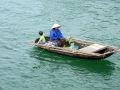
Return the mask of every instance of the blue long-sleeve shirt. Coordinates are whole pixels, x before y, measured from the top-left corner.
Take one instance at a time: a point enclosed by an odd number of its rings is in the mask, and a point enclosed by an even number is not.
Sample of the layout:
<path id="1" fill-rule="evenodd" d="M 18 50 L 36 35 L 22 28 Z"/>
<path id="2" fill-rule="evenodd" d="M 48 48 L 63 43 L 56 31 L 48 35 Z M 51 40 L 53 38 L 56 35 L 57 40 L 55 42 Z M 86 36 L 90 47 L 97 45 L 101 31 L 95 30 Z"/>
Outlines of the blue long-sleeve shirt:
<path id="1" fill-rule="evenodd" d="M 50 41 L 58 40 L 56 39 L 58 38 L 63 39 L 64 38 L 60 30 L 58 29 L 52 29 L 50 32 Z"/>

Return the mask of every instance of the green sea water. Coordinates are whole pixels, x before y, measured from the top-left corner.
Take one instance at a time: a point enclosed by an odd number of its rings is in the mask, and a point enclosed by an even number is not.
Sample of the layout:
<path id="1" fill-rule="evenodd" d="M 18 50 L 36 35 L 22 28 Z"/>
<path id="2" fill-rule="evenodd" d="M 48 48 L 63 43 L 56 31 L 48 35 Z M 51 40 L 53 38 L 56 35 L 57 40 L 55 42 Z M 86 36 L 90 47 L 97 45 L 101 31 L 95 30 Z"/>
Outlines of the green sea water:
<path id="1" fill-rule="evenodd" d="M 84 40 L 88 40 L 114 46 L 120 48 L 120 0 L 0 0 L 0 90 L 120 90 L 120 52 L 117 53 L 108 58 L 101 61 L 96 61 L 80 59 L 61 55 L 42 50 L 38 48 L 33 46 L 32 43 L 38 35 L 38 31 L 44 31 L 45 35 L 49 35 L 50 27 L 55 23 L 61 24 L 61 31 L 65 37 L 71 36 L 75 38 Z"/>

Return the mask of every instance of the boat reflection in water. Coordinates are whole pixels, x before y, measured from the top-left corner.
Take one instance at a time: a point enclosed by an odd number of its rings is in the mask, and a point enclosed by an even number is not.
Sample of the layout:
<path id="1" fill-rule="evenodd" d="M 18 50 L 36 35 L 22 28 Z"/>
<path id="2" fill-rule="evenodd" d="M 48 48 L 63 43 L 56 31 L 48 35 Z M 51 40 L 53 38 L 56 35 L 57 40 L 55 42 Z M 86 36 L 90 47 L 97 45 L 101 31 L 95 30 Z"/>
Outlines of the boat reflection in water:
<path id="1" fill-rule="evenodd" d="M 65 65 L 70 65 L 72 70 L 73 68 L 75 72 L 76 70 L 78 74 L 80 72 L 81 74 L 81 70 L 83 73 L 95 73 L 100 75 L 101 76 L 111 76 L 112 72 L 115 70 L 114 65 L 113 63 L 107 60 L 88 60 L 82 59 L 80 60 L 79 58 L 75 58 L 67 56 L 64 56 L 59 54 L 48 52 L 45 50 L 35 47 L 34 47 L 30 53 L 30 56 L 33 58 L 35 58 L 41 62 L 44 62 L 45 64 L 46 61 L 59 66 L 64 64 Z M 35 65 L 34 68 L 38 68 L 42 66 L 41 65 L 39 62 L 36 67 Z"/>

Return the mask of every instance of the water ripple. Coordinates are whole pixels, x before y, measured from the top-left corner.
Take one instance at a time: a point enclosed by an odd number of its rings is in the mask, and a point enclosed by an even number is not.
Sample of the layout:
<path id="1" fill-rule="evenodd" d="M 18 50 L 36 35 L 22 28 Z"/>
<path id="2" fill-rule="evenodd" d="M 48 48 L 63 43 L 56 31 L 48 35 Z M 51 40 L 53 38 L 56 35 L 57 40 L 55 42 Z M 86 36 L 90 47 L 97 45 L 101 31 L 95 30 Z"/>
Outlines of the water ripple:
<path id="1" fill-rule="evenodd" d="M 62 25 L 61 30 L 65 37 L 69 37 L 70 35 L 78 39 L 85 39 L 90 41 L 94 41 L 110 45 L 114 45 L 120 48 L 120 37 L 119 39 L 120 31 L 120 0 L 100 0 L 102 1 L 94 0 L 36 0 L 1 0 L 0 5 L 0 37 L 1 35 L 0 42 L 0 73 L 0 81 L 1 86 L 0 89 L 5 90 L 17 90 L 15 89 L 24 90 L 32 90 L 36 88 L 36 90 L 42 89 L 43 90 L 58 90 L 56 89 L 65 90 L 77 90 L 81 89 L 90 90 L 102 89 L 119 90 L 120 88 L 120 82 L 119 77 L 120 71 L 119 67 L 120 53 L 115 54 L 109 58 L 108 58 L 103 61 L 95 61 L 89 60 L 89 61 L 81 59 L 60 55 L 42 50 L 37 48 L 33 48 L 32 43 L 37 36 L 38 38 L 38 31 L 42 30 L 46 36 L 49 32 L 49 30 L 53 23 L 58 23 Z"/>

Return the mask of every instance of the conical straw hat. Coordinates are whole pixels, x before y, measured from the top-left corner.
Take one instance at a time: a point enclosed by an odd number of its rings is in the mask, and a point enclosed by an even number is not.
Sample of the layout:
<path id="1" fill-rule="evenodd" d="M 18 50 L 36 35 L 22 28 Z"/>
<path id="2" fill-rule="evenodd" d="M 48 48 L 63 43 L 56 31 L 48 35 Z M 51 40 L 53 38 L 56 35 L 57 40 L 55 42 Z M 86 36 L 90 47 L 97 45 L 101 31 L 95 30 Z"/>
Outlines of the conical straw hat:
<path id="1" fill-rule="evenodd" d="M 58 24 L 55 24 L 51 27 L 53 28 L 57 28 L 62 27 Z"/>

